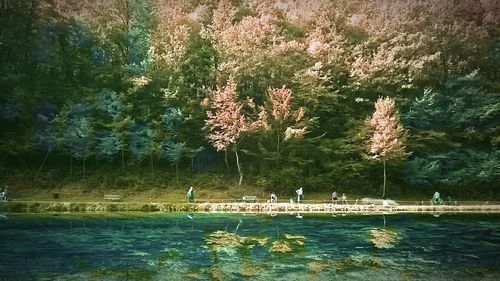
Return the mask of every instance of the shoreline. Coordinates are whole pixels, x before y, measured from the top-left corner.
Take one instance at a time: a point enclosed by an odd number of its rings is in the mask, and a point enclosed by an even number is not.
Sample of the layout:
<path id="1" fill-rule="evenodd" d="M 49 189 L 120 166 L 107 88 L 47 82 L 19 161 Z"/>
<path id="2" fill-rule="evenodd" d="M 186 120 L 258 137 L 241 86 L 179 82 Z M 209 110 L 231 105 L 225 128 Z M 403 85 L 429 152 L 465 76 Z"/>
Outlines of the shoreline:
<path id="1" fill-rule="evenodd" d="M 53 201 L 19 201 L 14 201 L 0 202 L 0 212 L 9 213 L 67 213 L 124 212 L 162 213 L 181 212 L 206 213 L 244 213 L 267 214 L 288 214 L 292 213 L 307 214 L 387 214 L 410 213 L 500 213 L 500 205 L 497 201 L 491 204 L 475 205 L 394 205 L 384 206 L 380 204 L 349 204 L 345 205 L 329 203 L 302 203 L 298 204 L 282 203 L 235 203 L 227 202 L 215 203 L 211 202 L 193 203 L 153 202 L 75 202 Z"/>

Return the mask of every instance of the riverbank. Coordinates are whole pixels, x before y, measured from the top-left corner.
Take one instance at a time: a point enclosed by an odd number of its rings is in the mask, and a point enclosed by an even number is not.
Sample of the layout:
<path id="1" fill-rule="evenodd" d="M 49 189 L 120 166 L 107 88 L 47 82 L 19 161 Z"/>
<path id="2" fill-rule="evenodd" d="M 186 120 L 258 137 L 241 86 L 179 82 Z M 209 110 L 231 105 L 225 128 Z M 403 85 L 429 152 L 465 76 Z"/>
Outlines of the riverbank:
<path id="1" fill-rule="evenodd" d="M 183 203 L 169 202 L 73 202 L 51 201 L 16 201 L 2 202 L 2 212 L 11 213 L 75 213 L 98 212 L 213 212 L 236 213 L 251 213 L 274 214 L 287 213 L 310 214 L 343 214 L 350 213 L 354 214 L 403 213 L 442 213 L 446 212 L 457 213 L 500 213 L 500 203 L 496 202 L 479 204 L 470 204 L 444 205 L 436 206 L 422 203 L 420 204 L 403 204 L 384 206 L 380 204 L 360 204 L 356 203 L 343 205 L 339 204 L 325 203 L 305 203 L 301 204 L 281 203 L 256 203 L 222 202 Z"/>

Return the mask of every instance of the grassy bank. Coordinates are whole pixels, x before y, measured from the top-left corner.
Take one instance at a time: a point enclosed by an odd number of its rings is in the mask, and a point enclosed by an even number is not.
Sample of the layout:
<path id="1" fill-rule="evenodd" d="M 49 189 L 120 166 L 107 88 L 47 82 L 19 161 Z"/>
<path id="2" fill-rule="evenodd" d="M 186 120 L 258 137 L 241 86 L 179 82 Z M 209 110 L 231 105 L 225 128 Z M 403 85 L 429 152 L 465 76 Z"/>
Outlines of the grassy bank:
<path id="1" fill-rule="evenodd" d="M 276 192 L 279 198 L 283 202 L 296 197 L 295 191 L 298 187 L 303 186 L 306 200 L 321 201 L 330 200 L 332 191 L 337 191 L 340 197 L 344 192 L 350 200 L 360 199 L 365 197 L 380 198 L 382 189 L 355 185 L 339 186 L 332 183 L 330 188 L 321 189 L 316 186 L 303 185 L 300 181 L 288 185 L 284 188 L 273 188 L 261 181 L 244 181 L 242 186 L 237 184 L 238 178 L 233 175 L 210 172 L 194 172 L 187 174 L 181 174 L 178 183 L 175 179 L 175 174 L 158 170 L 154 172 L 140 169 L 127 171 L 112 170 L 95 171 L 89 170 L 87 175 L 70 175 L 59 169 L 42 172 L 30 172 L 26 170 L 14 170 L 9 173 L 4 173 L 2 185 L 7 185 L 11 199 L 29 201 L 43 201 L 56 200 L 70 202 L 104 202 L 104 194 L 115 194 L 120 196 L 122 202 L 135 202 L 144 203 L 157 201 L 168 202 L 186 202 L 186 193 L 190 186 L 194 186 L 196 199 L 213 200 L 236 200 L 245 195 L 256 195 L 261 201 L 267 199 L 272 191 Z M 460 201 L 480 200 L 485 201 L 500 201 L 500 189 L 492 187 L 464 188 L 447 186 L 420 188 L 406 188 L 395 185 L 389 183 L 387 187 L 387 197 L 395 200 L 410 201 L 426 201 L 431 198 L 435 190 L 439 190 L 443 199 L 451 198 Z"/>

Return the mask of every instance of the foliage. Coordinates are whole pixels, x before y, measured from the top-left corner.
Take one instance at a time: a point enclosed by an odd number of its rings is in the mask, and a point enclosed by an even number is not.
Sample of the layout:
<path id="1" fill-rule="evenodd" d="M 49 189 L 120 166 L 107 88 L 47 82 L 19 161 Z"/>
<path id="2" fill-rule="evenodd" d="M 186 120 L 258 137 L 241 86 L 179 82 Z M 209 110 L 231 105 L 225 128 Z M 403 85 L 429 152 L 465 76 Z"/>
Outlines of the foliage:
<path id="1" fill-rule="evenodd" d="M 163 172 L 167 172 L 169 163 L 175 163 L 177 173 L 190 180 L 196 172 L 214 186 L 237 178 L 227 167 L 237 164 L 241 183 L 244 169 L 247 181 L 279 193 L 293 192 L 295 184 L 300 183 L 308 190 L 325 191 L 333 188 L 362 193 L 376 192 L 380 167 L 365 162 L 367 137 L 372 137 L 370 154 L 382 160 L 393 155 L 396 161 L 388 162 L 392 189 L 410 192 L 417 186 L 447 186 L 473 190 L 477 186 L 497 186 L 500 106 L 499 59 L 500 2 L 492 0 L 472 1 L 432 0 L 284 1 L 113 0 L 49 1 L 18 0 L 0 9 L 0 126 L 2 133 L 0 144 L 2 176 L 9 176 L 11 169 L 40 170 L 44 166 L 54 172 L 54 180 L 71 183 L 75 178 L 66 179 L 63 161 L 47 161 L 47 157 L 61 160 L 65 158 L 93 159 L 87 163 L 95 173 L 106 173 L 104 167 L 117 165 L 116 158 L 121 158 L 122 171 L 133 172 L 141 168 L 147 158 Z M 379 111 L 371 128 L 364 123 L 366 116 L 373 114 L 373 103 L 381 96 L 398 103 L 401 123 L 390 110 Z M 33 166 L 36 161 L 44 153 L 45 157 L 40 168 Z M 412 151 L 410 158 L 401 159 L 405 151 Z M 410 132 L 405 141 L 403 126 Z"/>
<path id="2" fill-rule="evenodd" d="M 178 163 L 181 158 L 185 148 L 185 144 L 184 142 L 180 142 L 169 140 L 168 141 L 164 141 L 160 146 L 160 158 L 165 159 L 175 164 Z"/>
<path id="3" fill-rule="evenodd" d="M 154 132 L 152 128 L 147 124 L 143 121 L 139 120 L 134 120 L 130 125 L 128 129 L 129 147 L 130 151 L 132 155 L 136 160 L 141 161 L 152 153 Z"/>
<path id="4" fill-rule="evenodd" d="M 122 110 L 122 104 L 117 95 L 115 92 L 109 89 L 103 89 L 100 93 L 98 102 L 97 109 L 101 111 L 105 114 L 111 117 L 112 119 L 116 119 L 118 117 Z"/>
<path id="5" fill-rule="evenodd" d="M 231 149 L 235 152 L 237 167 L 240 175 L 239 184 L 241 185 L 243 174 L 240 165 L 238 151 L 238 143 L 241 139 L 243 133 L 252 130 L 251 122 L 243 112 L 243 103 L 237 101 L 236 90 L 236 85 L 231 77 L 225 86 L 212 92 L 211 98 L 205 102 L 210 103 L 211 110 L 207 111 L 206 127 L 208 131 L 208 137 L 217 151 Z M 254 107 L 252 100 L 246 100 L 250 108 Z"/>
<path id="6" fill-rule="evenodd" d="M 405 132 L 399 121 L 399 115 L 397 109 L 396 111 L 394 100 L 388 97 L 384 98 L 379 98 L 375 104 L 375 111 L 369 121 L 373 134 L 370 140 L 369 151 L 375 158 L 381 157 L 385 159 L 396 158 L 400 158 L 404 156 L 405 150 L 404 142 L 406 137 Z"/>
<path id="7" fill-rule="evenodd" d="M 470 75 L 450 77 L 444 88 L 444 93 L 434 93 L 430 90 L 425 90 L 423 96 L 414 100 L 411 105 L 411 110 L 402 117 L 404 121 L 416 135 L 412 143 L 416 149 L 415 154 L 405 165 L 405 176 L 409 184 L 416 186 L 431 186 L 436 184 L 461 186 L 485 181 L 489 181 L 498 176 L 498 167 L 495 136 L 498 131 L 498 126 L 494 120 L 498 119 L 500 104 L 496 94 L 486 92 L 482 87 L 477 73 L 473 71 Z M 433 145 L 434 149 L 427 148 L 424 144 Z"/>
<path id="8" fill-rule="evenodd" d="M 34 146 L 37 151 L 44 152 L 50 152 L 54 150 L 56 148 L 57 144 L 56 131 L 53 126 L 49 125 L 40 128 L 35 132 L 34 139 Z"/>
<path id="9" fill-rule="evenodd" d="M 179 127 L 183 120 L 183 116 L 182 113 L 179 108 L 167 108 L 164 113 L 160 116 L 163 126 L 168 129 L 171 130 L 175 130 Z"/>
<path id="10" fill-rule="evenodd" d="M 370 126 L 373 132 L 369 142 L 368 152 L 373 155 L 373 159 L 382 158 L 384 169 L 384 180 L 382 196 L 385 199 L 386 175 L 386 159 L 402 159 L 405 155 L 405 145 L 406 133 L 399 121 L 399 114 L 396 109 L 394 100 L 388 97 L 385 98 L 379 98 L 375 104 L 375 111 L 372 116 L 367 122 Z"/>
<path id="11" fill-rule="evenodd" d="M 20 109 L 18 104 L 14 101 L 8 101 L 0 104 L 0 120 L 5 121 L 13 121 L 20 113 Z"/>
<path id="12" fill-rule="evenodd" d="M 64 147 L 71 156 L 79 159 L 83 159 L 87 157 L 89 152 L 90 146 L 91 122 L 90 118 L 91 116 L 91 108 L 89 104 L 85 102 L 77 102 L 69 105 L 66 115 L 66 122 L 63 134 L 63 139 Z"/>
<path id="13" fill-rule="evenodd" d="M 231 78 L 223 88 L 219 88 L 211 94 L 211 98 L 205 102 L 210 103 L 210 109 L 212 110 L 207 111 L 206 127 L 209 132 L 208 137 L 218 151 L 226 149 L 232 145 L 236 145 L 242 133 L 250 130 L 248 119 L 242 112 L 243 104 L 237 101 L 236 89 L 236 85 Z"/>
<path id="14" fill-rule="evenodd" d="M 122 141 L 119 135 L 111 130 L 103 130 L 96 133 L 96 154 L 105 158 L 109 159 L 119 153 L 123 146 Z"/>
<path id="15" fill-rule="evenodd" d="M 144 75 L 147 71 L 151 62 L 151 56 L 149 51 L 150 37 L 149 22 L 151 14 L 151 9 L 146 1 L 142 0 L 132 0 L 129 7 L 132 19 L 126 32 L 126 43 L 127 49 L 126 66 L 130 73 L 137 76 Z"/>

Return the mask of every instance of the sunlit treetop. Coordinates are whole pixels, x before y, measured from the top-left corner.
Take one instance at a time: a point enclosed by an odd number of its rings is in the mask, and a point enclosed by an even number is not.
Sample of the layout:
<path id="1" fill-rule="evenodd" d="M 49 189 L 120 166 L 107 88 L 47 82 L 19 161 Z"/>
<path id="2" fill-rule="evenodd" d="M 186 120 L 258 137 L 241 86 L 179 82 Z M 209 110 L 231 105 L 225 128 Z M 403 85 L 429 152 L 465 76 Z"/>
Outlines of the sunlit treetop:
<path id="1" fill-rule="evenodd" d="M 482 47 L 487 40 L 498 35 L 500 2 L 494 0 L 476 1 L 454 1 L 450 0 L 438 1 L 360 1 L 360 5 L 353 12 L 349 19 L 349 25 L 366 33 L 364 43 L 356 46 L 353 51 L 353 60 L 351 64 L 351 71 L 353 76 L 362 79 L 370 79 L 382 75 L 389 79 L 411 86 L 414 79 L 418 79 L 425 75 L 442 75 L 448 71 L 469 72 L 474 69 Z"/>
<path id="2" fill-rule="evenodd" d="M 375 104 L 375 111 L 372 116 L 368 121 L 373 131 L 373 134 L 370 140 L 369 153 L 377 157 L 382 157 L 387 158 L 404 156 L 405 152 L 405 147 L 404 143 L 406 138 L 405 131 L 399 121 L 399 114 L 395 106 L 394 100 L 389 97 L 384 98 L 379 98 Z"/>

